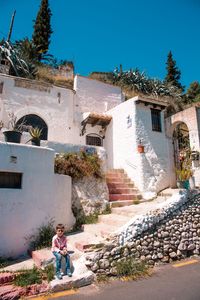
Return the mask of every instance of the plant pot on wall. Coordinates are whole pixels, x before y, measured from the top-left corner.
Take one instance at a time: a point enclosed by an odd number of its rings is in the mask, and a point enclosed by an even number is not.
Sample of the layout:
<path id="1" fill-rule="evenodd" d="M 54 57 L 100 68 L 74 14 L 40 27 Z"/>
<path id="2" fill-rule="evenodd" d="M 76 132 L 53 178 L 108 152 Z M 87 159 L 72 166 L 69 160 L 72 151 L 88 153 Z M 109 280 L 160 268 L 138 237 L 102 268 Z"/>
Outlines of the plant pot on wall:
<path id="1" fill-rule="evenodd" d="M 4 131 L 3 133 L 5 138 L 5 142 L 20 143 L 21 139 L 21 137 L 22 133 L 18 131 L 11 130 L 9 131 Z"/>
<path id="2" fill-rule="evenodd" d="M 138 152 L 140 153 L 144 153 L 144 146 L 140 144 L 138 144 L 137 149 Z"/>
<path id="3" fill-rule="evenodd" d="M 36 146 L 40 146 L 40 139 L 34 138 L 32 138 L 31 141 L 32 145 Z"/>

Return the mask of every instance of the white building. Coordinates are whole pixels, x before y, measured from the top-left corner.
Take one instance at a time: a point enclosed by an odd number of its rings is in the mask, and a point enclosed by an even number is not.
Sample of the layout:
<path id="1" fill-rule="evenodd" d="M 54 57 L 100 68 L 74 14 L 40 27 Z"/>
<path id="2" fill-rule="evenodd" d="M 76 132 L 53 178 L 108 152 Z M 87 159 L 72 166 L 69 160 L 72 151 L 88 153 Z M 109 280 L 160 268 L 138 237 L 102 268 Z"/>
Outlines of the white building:
<path id="1" fill-rule="evenodd" d="M 74 146 L 81 147 L 85 145 L 95 145 L 99 149 L 104 148 L 106 152 L 105 162 L 107 169 L 122 168 L 135 183 L 140 192 L 158 192 L 165 188 L 175 186 L 175 178 L 173 140 L 173 130 L 178 123 L 185 122 L 188 126 L 191 145 L 199 151 L 199 107 L 193 107 L 190 112 L 191 116 L 189 122 L 184 115 L 174 116 L 168 119 L 165 126 L 163 110 L 166 106 L 165 102 L 155 99 L 146 98 L 137 96 L 125 102 L 121 88 L 80 76 L 75 77 L 73 90 L 55 86 L 46 83 L 0 74 L 0 121 L 4 122 L 4 127 L 0 132 L 0 225 L 4 233 L 2 237 L 4 247 L 0 251 L 0 256 L 13 247 L 12 241 L 7 244 L 6 238 L 14 228 L 11 241 L 20 240 L 20 245 L 14 254 L 16 255 L 22 252 L 22 236 L 24 236 L 34 228 L 39 226 L 45 218 L 54 218 L 63 222 L 70 228 L 74 222 L 71 210 L 71 182 L 69 177 L 64 178 L 54 174 L 53 167 L 53 160 L 55 153 L 68 150 Z M 18 145 L 4 142 L 3 131 L 9 127 L 9 116 L 13 112 L 19 123 L 25 119 L 27 125 L 37 126 L 43 129 L 43 136 L 42 147 L 36 147 L 26 144 L 29 138 L 28 133 L 23 134 L 22 143 Z M 19 184 L 19 189 L 8 187 L 1 188 L 2 183 L 5 179 L 5 175 L 10 178 L 15 178 Z M 28 225 L 20 229 L 16 228 L 22 220 Z M 60 203 L 64 203 L 62 213 L 55 207 Z M 31 214 L 35 217 L 26 221 L 26 216 Z M 21 241 L 16 231 L 21 231 Z M 17 213 L 18 218 L 12 218 Z"/>

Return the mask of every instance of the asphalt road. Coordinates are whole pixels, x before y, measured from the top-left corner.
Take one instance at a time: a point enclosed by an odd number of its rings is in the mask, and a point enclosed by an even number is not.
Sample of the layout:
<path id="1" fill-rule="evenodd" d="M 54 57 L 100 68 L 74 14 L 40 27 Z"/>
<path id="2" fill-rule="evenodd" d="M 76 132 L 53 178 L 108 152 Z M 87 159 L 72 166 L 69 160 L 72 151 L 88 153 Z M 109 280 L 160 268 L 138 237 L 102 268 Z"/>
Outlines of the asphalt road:
<path id="1" fill-rule="evenodd" d="M 200 300 L 200 260 L 195 258 L 188 260 L 179 262 L 180 265 L 176 264 L 176 266 L 170 265 L 155 268 L 155 271 L 151 277 L 134 281 L 114 281 L 111 283 L 97 285 L 93 285 L 82 288 L 70 294 L 70 291 L 66 291 L 65 295 L 57 297 L 55 293 L 47 299 L 68 300 L 113 300 L 184 300 Z"/>

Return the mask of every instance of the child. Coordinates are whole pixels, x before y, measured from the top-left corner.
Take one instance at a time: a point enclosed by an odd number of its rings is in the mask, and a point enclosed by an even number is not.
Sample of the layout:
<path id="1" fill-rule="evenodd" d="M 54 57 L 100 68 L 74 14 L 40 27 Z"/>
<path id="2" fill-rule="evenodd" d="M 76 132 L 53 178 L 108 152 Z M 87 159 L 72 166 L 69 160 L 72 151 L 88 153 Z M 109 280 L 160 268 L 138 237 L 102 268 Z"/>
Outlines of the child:
<path id="1" fill-rule="evenodd" d="M 67 251 L 67 239 L 65 235 L 64 234 L 64 225 L 62 224 L 58 224 L 56 227 L 56 236 L 55 234 L 52 240 L 52 251 L 54 255 L 56 258 L 56 275 L 58 279 L 62 279 L 61 268 L 61 263 L 62 257 L 64 257 L 66 261 L 66 276 L 67 274 L 70 278 L 72 275 L 70 269 L 70 259 L 69 255 Z"/>

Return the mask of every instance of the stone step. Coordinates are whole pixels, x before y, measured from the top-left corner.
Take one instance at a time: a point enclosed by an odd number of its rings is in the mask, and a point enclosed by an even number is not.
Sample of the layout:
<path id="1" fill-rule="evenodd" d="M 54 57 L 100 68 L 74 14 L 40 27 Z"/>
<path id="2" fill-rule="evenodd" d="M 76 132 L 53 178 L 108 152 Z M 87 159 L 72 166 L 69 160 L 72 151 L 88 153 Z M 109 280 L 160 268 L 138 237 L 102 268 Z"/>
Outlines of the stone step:
<path id="1" fill-rule="evenodd" d="M 106 180 L 107 184 L 113 183 L 116 184 L 131 184 L 132 182 L 130 178 L 120 178 L 116 179 L 118 178 L 114 179 L 113 178 L 111 179 L 109 178 Z"/>
<path id="2" fill-rule="evenodd" d="M 109 189 L 112 188 L 134 188 L 134 183 L 117 183 L 109 182 L 111 183 L 107 183 L 107 185 Z"/>
<path id="3" fill-rule="evenodd" d="M 84 241 L 75 242 L 75 246 L 79 251 L 84 252 L 89 252 L 94 250 L 97 249 L 102 246 L 102 242 L 98 241 L 100 242 L 91 241 L 93 240 L 88 241 L 86 240 L 82 240 Z"/>
<path id="4" fill-rule="evenodd" d="M 135 216 L 137 213 L 139 216 L 140 212 L 140 207 L 138 205 L 134 205 L 132 200 L 132 202 L 128 207 L 128 202 L 127 205 L 123 205 L 123 207 L 115 205 L 114 206 L 112 205 L 116 203 L 114 202 L 110 203 L 112 206 L 112 213 L 116 214 L 120 216 L 125 216 L 130 218 Z M 122 205 L 124 201 L 121 201 Z M 116 204 L 118 202 L 117 200 Z"/>
<path id="5" fill-rule="evenodd" d="M 111 169 L 106 172 L 108 174 L 118 174 L 116 173 L 124 174 L 124 169 Z"/>
<path id="6" fill-rule="evenodd" d="M 119 173 L 115 173 L 117 174 L 114 173 L 112 174 L 106 174 L 106 179 L 111 179 L 124 178 L 128 178 L 127 174 Z"/>
<path id="7" fill-rule="evenodd" d="M 133 200 L 131 201 L 138 199 L 138 200 L 141 199 L 141 195 L 136 193 L 134 194 L 109 194 L 109 201 L 127 200 Z"/>
<path id="8" fill-rule="evenodd" d="M 4 300 L 19 299 L 20 299 L 20 297 L 25 295 L 25 288 L 19 287 L 17 287 L 13 285 L 9 284 L 10 285 L 4 285 L 0 286 L 0 299 Z"/>
<path id="9" fill-rule="evenodd" d="M 11 282 L 15 279 L 16 275 L 16 274 L 8 272 L 2 272 L 4 273 L 0 273 L 0 285 L 6 284 Z"/>
<path id="10" fill-rule="evenodd" d="M 127 223 L 130 219 L 130 217 L 123 216 L 118 214 L 112 214 L 114 213 L 107 215 L 100 215 L 98 220 L 99 220 L 100 224 L 101 223 L 107 224 L 113 226 L 118 226 L 118 227 L 122 226 Z M 132 201 L 131 202 L 132 204 Z"/>
<path id="11" fill-rule="evenodd" d="M 109 186 L 108 190 L 109 188 L 109 193 L 112 194 L 133 194 L 138 192 L 136 188 L 135 189 L 131 188 L 110 188 Z"/>
<path id="12" fill-rule="evenodd" d="M 73 261 L 72 272 L 72 277 L 65 276 L 60 280 L 59 281 L 56 277 L 53 281 L 50 282 L 50 286 L 51 290 L 55 292 L 58 291 L 69 290 L 67 289 L 78 288 L 87 285 L 91 284 L 94 281 L 95 277 L 94 273 L 88 270 L 85 259 L 82 252 L 81 257 L 75 261 Z"/>
<path id="13" fill-rule="evenodd" d="M 43 249 L 32 251 L 31 255 L 33 260 L 34 260 L 36 266 L 40 268 L 42 268 L 54 262 L 54 256 L 49 248 L 45 248 Z"/>
<path id="14" fill-rule="evenodd" d="M 133 204 L 133 200 L 121 200 L 116 201 L 111 201 L 109 202 L 113 211 L 114 208 L 116 208 L 130 206 L 134 205 Z M 131 217 L 131 214 L 127 214 L 123 213 L 120 215 L 128 215 L 126 216 L 130 215 Z"/>

